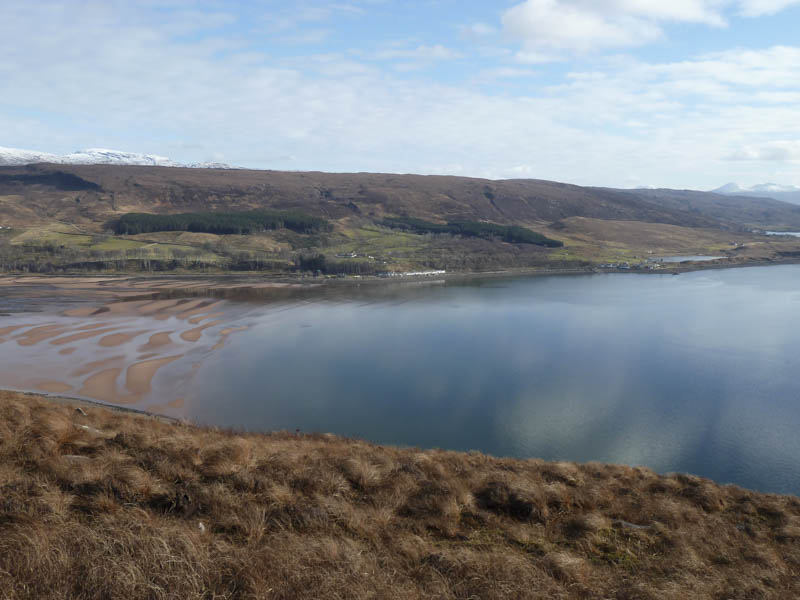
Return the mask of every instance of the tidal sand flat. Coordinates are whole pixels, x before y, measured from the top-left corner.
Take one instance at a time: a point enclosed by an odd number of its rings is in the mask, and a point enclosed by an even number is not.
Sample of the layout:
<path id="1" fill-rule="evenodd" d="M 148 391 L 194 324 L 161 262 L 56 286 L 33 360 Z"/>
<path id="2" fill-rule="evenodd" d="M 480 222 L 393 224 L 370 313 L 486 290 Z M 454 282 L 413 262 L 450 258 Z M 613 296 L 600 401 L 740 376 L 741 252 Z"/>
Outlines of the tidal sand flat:
<path id="1" fill-rule="evenodd" d="M 127 300 L 123 299 L 107 302 L 89 301 L 72 308 L 56 308 L 44 313 L 20 313 L 4 317 L 0 329 L 0 386 L 58 394 L 73 395 L 115 404 L 135 406 L 145 409 L 153 405 L 179 416 L 185 404 L 180 388 L 197 370 L 196 366 L 209 358 L 233 332 L 242 330 L 241 320 L 248 311 L 242 307 L 229 307 L 225 301 L 205 298 L 186 298 Z M 108 280 L 67 281 L 66 285 L 100 284 Z M 156 388 L 158 392 L 157 399 L 150 398 Z"/>

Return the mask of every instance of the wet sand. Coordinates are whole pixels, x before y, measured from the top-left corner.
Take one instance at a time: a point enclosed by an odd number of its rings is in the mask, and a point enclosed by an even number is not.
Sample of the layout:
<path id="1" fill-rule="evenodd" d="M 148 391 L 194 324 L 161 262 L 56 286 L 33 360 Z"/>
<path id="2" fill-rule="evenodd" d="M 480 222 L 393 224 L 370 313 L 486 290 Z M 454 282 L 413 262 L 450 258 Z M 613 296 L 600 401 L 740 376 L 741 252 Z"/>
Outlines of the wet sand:
<path id="1" fill-rule="evenodd" d="M 99 345 L 105 347 L 115 347 L 123 344 L 146 332 L 135 332 L 133 333 L 117 333 L 105 336 L 98 341 Z"/>
<path id="2" fill-rule="evenodd" d="M 90 330 L 106 326 L 106 324 L 104 323 L 92 323 L 90 324 L 77 327 L 74 328 L 75 331 L 79 331 Z"/>
<path id="3" fill-rule="evenodd" d="M 107 368 L 116 363 L 120 363 L 126 358 L 120 355 L 88 363 L 78 368 L 70 374 L 73 377 L 80 377 L 101 369 Z"/>
<path id="4" fill-rule="evenodd" d="M 59 337 L 50 341 L 50 344 L 55 345 L 61 345 L 91 338 L 96 336 L 115 331 L 115 326 L 110 328 L 100 329 L 95 329 L 78 333 L 64 337 Z"/>
<path id="5" fill-rule="evenodd" d="M 0 276 L 0 287 L 18 287 L 22 286 L 54 288 L 70 294 L 76 292 L 90 292 L 97 297 L 129 297 L 152 291 L 205 290 L 211 291 L 220 290 L 262 290 L 317 286 L 319 283 L 307 283 L 289 279 L 282 281 L 269 281 L 261 277 L 243 276 L 221 276 L 202 278 L 165 277 L 111 276 L 98 277 L 30 276 L 8 276 Z"/>
<path id="6" fill-rule="evenodd" d="M 36 387 L 47 392 L 52 393 L 65 393 L 72 390 L 72 386 L 69 385 L 62 382 L 54 381 L 43 381 L 41 382 L 37 382 Z"/>
<path id="7" fill-rule="evenodd" d="M 0 328 L 0 338 L 14 332 L 22 328 L 28 327 L 32 326 L 30 325 L 21 324 L 23 325 L 18 325 Z"/>
<path id="8" fill-rule="evenodd" d="M 218 320 L 209 323 L 184 332 L 180 336 L 183 340 L 191 342 L 195 342 L 199 340 L 204 330 L 218 325 L 224 321 Z"/>
<path id="9" fill-rule="evenodd" d="M 221 301 L 217 301 L 203 300 L 189 310 L 185 310 L 179 314 L 179 318 L 185 319 L 194 315 L 200 314 L 204 314 L 210 312 L 211 308 L 215 307 L 221 303 Z"/>
<path id="10" fill-rule="evenodd" d="M 188 381 L 214 352 L 220 350 L 230 335 L 247 327 L 235 326 L 242 307 L 231 313 L 231 303 L 216 298 L 130 299 L 119 293 L 121 284 L 135 288 L 141 283 L 122 278 L 47 278 L 48 284 L 63 289 L 91 289 L 97 292 L 95 301 L 76 307 L 68 307 L 57 314 L 37 313 L 9 317 L 8 325 L 0 328 L 0 344 L 16 342 L 18 348 L 6 364 L 0 363 L 0 385 L 59 394 L 71 393 L 108 403 L 130 405 L 142 403 L 157 392 L 153 387 L 155 376 L 170 364 L 173 370 L 190 349 L 197 348 L 199 359 L 179 367 L 175 379 L 165 380 L 166 385 L 175 380 Z M 175 413 L 184 409 L 184 391 L 179 398 L 159 397 L 159 403 Z M 16 278 L 0 277 L 0 288 L 16 283 L 23 286 L 43 282 L 40 278 Z M 186 287 L 186 281 L 163 281 L 155 284 L 151 281 L 143 284 L 148 289 L 156 285 L 163 288 Z M 142 336 L 148 341 L 130 348 L 129 343 Z M 201 280 L 191 284 L 204 288 L 208 282 Z M 108 356 L 109 349 L 115 349 L 114 356 Z M 47 379 L 41 379 L 42 371 L 47 373 Z M 168 328 L 160 324 L 169 320 Z"/>
<path id="11" fill-rule="evenodd" d="M 117 379 L 122 371 L 122 368 L 111 368 L 99 372 L 87 378 L 79 392 L 80 395 L 112 403 L 120 403 L 119 396 L 116 392 L 117 386 Z"/>
<path id="12" fill-rule="evenodd" d="M 44 325 L 32 328 L 25 332 L 14 337 L 18 345 L 23 346 L 32 346 L 51 338 L 56 337 L 64 333 L 65 329 L 63 325 L 54 324 Z"/>
<path id="13" fill-rule="evenodd" d="M 238 327 L 227 328 L 220 331 L 220 337 L 218 342 L 213 346 L 212 345 L 212 350 L 219 350 L 223 348 L 229 336 L 234 333 L 241 331 L 244 331 L 250 328 L 249 326 L 242 326 Z"/>
<path id="14" fill-rule="evenodd" d="M 127 368 L 125 387 L 131 392 L 139 397 L 146 395 L 151 391 L 151 386 L 152 380 L 159 369 L 168 364 L 181 358 L 184 355 L 177 355 L 158 359 L 138 362 Z"/>
<path id="15" fill-rule="evenodd" d="M 170 334 L 174 332 L 171 331 L 167 332 L 161 332 L 152 335 L 147 343 L 137 348 L 141 352 L 148 352 L 159 348 L 165 345 L 171 344 Z"/>
<path id="16" fill-rule="evenodd" d="M 197 324 L 202 322 L 202 321 L 219 318 L 219 317 L 224 316 L 225 312 L 218 312 L 207 315 L 201 315 L 187 319 L 190 324 Z"/>

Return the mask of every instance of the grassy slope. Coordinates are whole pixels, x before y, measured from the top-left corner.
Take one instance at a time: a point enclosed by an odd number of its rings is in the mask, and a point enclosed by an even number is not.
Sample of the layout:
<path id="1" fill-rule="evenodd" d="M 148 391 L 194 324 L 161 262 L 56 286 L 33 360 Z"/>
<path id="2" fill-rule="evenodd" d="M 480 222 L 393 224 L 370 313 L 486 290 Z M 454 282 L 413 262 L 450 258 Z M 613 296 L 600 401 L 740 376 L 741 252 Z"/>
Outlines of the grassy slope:
<path id="1" fill-rule="evenodd" d="M 648 469 L 491 458 L 480 454 L 388 448 L 326 435 L 238 435 L 85 406 L 86 417 L 69 405 L 0 391 L 0 598 L 622 598 L 791 598 L 800 596 L 800 499 L 760 494 L 685 475 L 659 476 Z"/>
<path id="2" fill-rule="evenodd" d="M 538 180 L 495 181 L 456 177 L 379 174 L 332 174 L 101 166 L 41 166 L 0 169 L 0 174 L 66 172 L 88 181 L 86 190 L 63 190 L 51 185 L 25 185 L 10 183 L 0 185 L 0 225 L 17 227 L 10 247 L 0 238 L 0 258 L 4 264 L 50 261 L 53 265 L 128 259 L 183 259 L 186 268 L 219 270 L 243 257 L 274 265 L 289 265 L 300 254 L 324 252 L 329 258 L 352 251 L 370 256 L 377 271 L 427 268 L 477 270 L 515 267 L 547 268 L 624 261 L 653 254 L 728 254 L 735 260 L 784 259 L 800 252 L 800 239 L 772 240 L 748 232 L 754 228 L 800 230 L 800 207 L 777 202 L 671 190 L 616 190 L 588 188 Z M 100 238 L 109 220 L 128 211 L 163 213 L 212 210 L 246 210 L 255 209 L 297 210 L 328 219 L 334 224 L 334 233 L 307 237 L 283 231 L 247 236 L 217 236 L 201 234 L 155 234 L 117 238 Z M 550 250 L 525 245 L 467 239 L 444 235 L 414 235 L 374 225 L 386 215 L 408 215 L 439 222 L 456 219 L 487 220 L 495 223 L 520 225 L 564 242 L 566 248 Z M 55 246 L 55 251 L 47 252 L 35 244 Z M 746 244 L 734 253 L 733 241 Z"/>

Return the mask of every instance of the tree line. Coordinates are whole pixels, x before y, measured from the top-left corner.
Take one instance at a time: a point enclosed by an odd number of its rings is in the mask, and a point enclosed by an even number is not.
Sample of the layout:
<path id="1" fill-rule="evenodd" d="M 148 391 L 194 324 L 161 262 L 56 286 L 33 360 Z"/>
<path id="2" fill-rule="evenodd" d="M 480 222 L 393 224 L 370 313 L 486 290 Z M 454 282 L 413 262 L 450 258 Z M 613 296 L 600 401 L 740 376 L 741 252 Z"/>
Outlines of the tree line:
<path id="1" fill-rule="evenodd" d="M 537 232 L 518 226 L 508 226 L 482 222 L 470 221 L 459 221 L 449 222 L 445 224 L 435 223 L 412 217 L 387 217 L 379 223 L 384 226 L 395 229 L 399 229 L 421 234 L 448 234 L 486 239 L 499 239 L 506 242 L 518 244 L 522 243 L 539 245 L 549 247 L 563 247 L 563 242 L 549 238 Z"/>
<path id="2" fill-rule="evenodd" d="M 299 255 L 294 262 L 294 271 L 327 274 L 366 275 L 370 275 L 378 273 L 379 269 L 375 264 L 362 261 L 334 261 L 327 259 L 324 254 L 319 253 L 310 255 Z"/>
<path id="3" fill-rule="evenodd" d="M 329 231 L 333 228 L 327 220 L 297 212 L 271 211 L 256 210 L 237 212 L 208 212 L 169 214 L 129 213 L 123 215 L 111 225 L 116 234 L 130 235 L 166 231 L 183 231 L 219 234 L 250 234 L 256 232 L 285 228 L 298 233 L 307 234 Z"/>

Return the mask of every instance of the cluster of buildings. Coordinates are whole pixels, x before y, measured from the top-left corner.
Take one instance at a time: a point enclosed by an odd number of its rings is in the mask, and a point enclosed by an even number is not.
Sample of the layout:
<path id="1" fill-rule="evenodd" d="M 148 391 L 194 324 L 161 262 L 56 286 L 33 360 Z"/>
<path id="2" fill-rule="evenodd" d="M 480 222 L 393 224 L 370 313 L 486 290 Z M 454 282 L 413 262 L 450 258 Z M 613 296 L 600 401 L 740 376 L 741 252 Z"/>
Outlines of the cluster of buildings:
<path id="1" fill-rule="evenodd" d="M 399 272 L 385 272 L 378 275 L 380 277 L 405 277 L 424 276 L 428 276 L 441 275 L 446 274 L 446 270 L 432 270 L 428 271 L 421 271 Z"/>
<path id="2" fill-rule="evenodd" d="M 355 251 L 351 251 L 353 252 L 337 254 L 336 257 L 339 258 L 358 258 L 359 256 Z M 375 257 L 371 255 L 361 255 L 361 258 L 366 258 L 371 260 L 375 260 Z"/>

